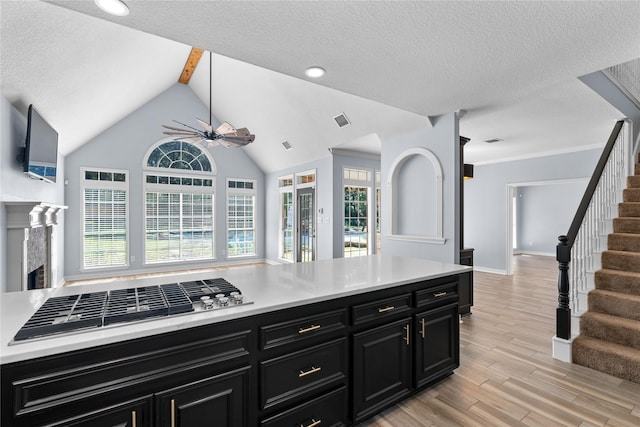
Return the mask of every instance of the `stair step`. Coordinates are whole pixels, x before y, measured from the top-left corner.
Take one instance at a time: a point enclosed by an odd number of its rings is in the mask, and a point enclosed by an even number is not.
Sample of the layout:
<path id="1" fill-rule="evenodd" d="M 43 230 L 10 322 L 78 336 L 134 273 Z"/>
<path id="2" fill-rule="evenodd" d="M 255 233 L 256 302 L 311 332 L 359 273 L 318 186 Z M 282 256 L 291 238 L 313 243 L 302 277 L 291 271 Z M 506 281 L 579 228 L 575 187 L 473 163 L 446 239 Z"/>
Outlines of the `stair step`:
<path id="1" fill-rule="evenodd" d="M 640 350 L 584 336 L 579 336 L 573 341 L 572 348 L 572 359 L 574 363 L 593 369 L 613 375 L 619 378 L 625 379 L 636 383 L 640 383 Z"/>
<path id="2" fill-rule="evenodd" d="M 628 233 L 613 233 L 608 235 L 607 242 L 607 247 L 609 250 L 622 251 L 636 252 L 640 252 L 640 234 Z"/>
<path id="3" fill-rule="evenodd" d="M 640 350 L 640 321 L 594 312 L 587 312 L 581 317 L 580 324 L 580 334 L 586 336 L 634 348 Z"/>
<path id="4" fill-rule="evenodd" d="M 601 260 L 601 268 L 616 270 L 640 272 L 640 253 L 635 252 L 612 250 L 607 250 L 602 253 Z"/>
<path id="5" fill-rule="evenodd" d="M 631 233 L 640 234 L 640 218 L 636 217 L 620 217 L 613 219 L 613 229 L 614 233 Z"/>
<path id="6" fill-rule="evenodd" d="M 626 202 L 636 202 L 640 201 L 640 189 L 638 188 L 628 188 L 623 190 L 623 200 Z"/>
<path id="7" fill-rule="evenodd" d="M 624 202 L 618 204 L 618 217 L 640 217 L 640 202 Z"/>
<path id="8" fill-rule="evenodd" d="M 616 292 L 640 296 L 640 273 L 616 270 L 602 269 L 595 272 L 595 276 L 594 280 L 596 289 L 606 290 Z"/>
<path id="9" fill-rule="evenodd" d="M 594 312 L 602 313 L 629 319 L 636 320 L 640 320 L 640 296 L 604 290 L 594 289 L 588 295 L 588 310 Z"/>
<path id="10" fill-rule="evenodd" d="M 636 175 L 640 175 L 640 163 L 636 163 L 634 167 L 634 174 Z"/>
<path id="11" fill-rule="evenodd" d="M 640 176 L 630 176 L 628 177 L 627 178 L 627 188 L 640 188 Z"/>

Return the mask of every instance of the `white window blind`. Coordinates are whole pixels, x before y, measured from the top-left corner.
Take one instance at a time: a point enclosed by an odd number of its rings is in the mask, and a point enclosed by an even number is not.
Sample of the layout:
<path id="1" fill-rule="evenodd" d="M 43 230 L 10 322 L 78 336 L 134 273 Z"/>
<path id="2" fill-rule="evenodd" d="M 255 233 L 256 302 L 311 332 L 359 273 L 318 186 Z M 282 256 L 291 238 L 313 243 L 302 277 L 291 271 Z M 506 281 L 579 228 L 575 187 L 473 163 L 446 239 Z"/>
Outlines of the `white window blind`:
<path id="1" fill-rule="evenodd" d="M 87 269 L 99 267 L 124 266 L 128 265 L 128 184 L 126 171 L 112 171 L 82 169 L 83 177 L 83 238 L 82 242 L 83 254 L 83 267 Z"/>
<path id="2" fill-rule="evenodd" d="M 229 180 L 227 188 L 227 220 L 228 242 L 228 256 L 230 257 L 255 255 L 256 251 L 255 242 L 255 187 L 254 181 L 236 180 Z"/>

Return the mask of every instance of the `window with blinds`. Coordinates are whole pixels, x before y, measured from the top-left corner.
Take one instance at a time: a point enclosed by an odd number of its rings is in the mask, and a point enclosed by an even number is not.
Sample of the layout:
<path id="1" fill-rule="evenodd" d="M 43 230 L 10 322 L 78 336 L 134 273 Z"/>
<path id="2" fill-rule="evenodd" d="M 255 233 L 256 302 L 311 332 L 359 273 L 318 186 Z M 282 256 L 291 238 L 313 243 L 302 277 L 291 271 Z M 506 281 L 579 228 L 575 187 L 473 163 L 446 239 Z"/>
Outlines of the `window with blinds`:
<path id="1" fill-rule="evenodd" d="M 210 259 L 214 259 L 214 221 L 213 217 L 214 195 L 214 175 L 211 161 L 206 153 L 193 144 L 177 141 L 170 141 L 159 145 L 147 157 L 145 180 L 145 264 L 180 261 Z"/>
<path id="2" fill-rule="evenodd" d="M 82 241 L 83 267 L 87 269 L 105 267 L 124 266 L 128 265 L 128 172 L 117 170 L 99 170 L 83 168 L 81 171 L 83 175 L 82 183 L 83 187 L 83 237 Z"/>
<path id="3" fill-rule="evenodd" d="M 255 238 L 255 181 L 251 180 L 227 180 L 227 231 L 228 235 L 227 244 L 227 249 L 228 257 L 250 256 L 255 255 L 256 251 Z"/>

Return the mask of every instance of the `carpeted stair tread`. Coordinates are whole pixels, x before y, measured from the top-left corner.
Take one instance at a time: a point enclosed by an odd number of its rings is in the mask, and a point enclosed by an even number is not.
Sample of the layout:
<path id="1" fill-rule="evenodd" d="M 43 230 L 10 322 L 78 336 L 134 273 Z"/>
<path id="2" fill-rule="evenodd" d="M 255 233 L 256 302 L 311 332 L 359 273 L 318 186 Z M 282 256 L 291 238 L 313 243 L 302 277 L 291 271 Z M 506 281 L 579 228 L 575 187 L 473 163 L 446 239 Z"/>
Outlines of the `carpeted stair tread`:
<path id="1" fill-rule="evenodd" d="M 605 290 L 595 289 L 588 293 L 588 310 L 590 311 L 602 313 L 634 320 L 640 320 L 640 296 L 623 293 L 609 291 Z"/>
<path id="2" fill-rule="evenodd" d="M 621 293 L 625 293 L 640 296 L 640 272 L 634 272 L 606 269 L 602 269 L 595 272 L 595 285 L 596 289 L 606 290 Z"/>
<path id="3" fill-rule="evenodd" d="M 613 233 L 608 235 L 607 246 L 609 250 L 625 251 L 636 252 L 640 252 L 640 234 L 630 233 Z"/>
<path id="4" fill-rule="evenodd" d="M 630 176 L 628 177 L 627 178 L 627 188 L 640 188 L 640 176 Z"/>
<path id="5" fill-rule="evenodd" d="M 584 336 L 579 336 L 574 339 L 572 346 L 572 358 L 574 363 L 616 376 L 636 383 L 640 383 L 640 350 Z"/>
<path id="6" fill-rule="evenodd" d="M 587 312 L 580 318 L 580 330 L 582 335 L 603 340 L 617 344 L 622 345 L 640 350 L 640 322 L 638 321 L 596 312 Z"/>
<path id="7" fill-rule="evenodd" d="M 619 217 L 613 219 L 613 229 L 614 233 L 631 233 L 640 234 L 640 217 Z"/>
<path id="8" fill-rule="evenodd" d="M 640 217 L 640 202 L 624 202 L 618 204 L 618 217 Z"/>
<path id="9" fill-rule="evenodd" d="M 616 270 L 640 272 L 640 253 L 635 252 L 612 250 L 607 250 L 602 253 L 601 258 L 601 264 L 602 268 Z"/>
<path id="10" fill-rule="evenodd" d="M 635 202 L 640 201 L 640 188 L 628 188 L 623 190 L 623 200 L 626 202 Z"/>

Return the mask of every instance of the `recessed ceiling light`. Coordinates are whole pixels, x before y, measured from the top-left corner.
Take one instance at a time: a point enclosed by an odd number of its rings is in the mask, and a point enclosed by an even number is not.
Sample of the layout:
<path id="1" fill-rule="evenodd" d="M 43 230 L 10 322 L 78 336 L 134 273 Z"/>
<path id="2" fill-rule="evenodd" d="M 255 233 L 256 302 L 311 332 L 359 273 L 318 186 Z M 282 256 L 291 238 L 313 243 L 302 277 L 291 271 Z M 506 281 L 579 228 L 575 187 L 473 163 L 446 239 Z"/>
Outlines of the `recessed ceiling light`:
<path id="1" fill-rule="evenodd" d="M 95 0 L 95 4 L 101 9 L 106 12 L 112 15 L 119 16 L 125 16 L 129 14 L 129 9 L 126 4 L 119 0 Z"/>
<path id="2" fill-rule="evenodd" d="M 305 74 L 309 77 L 313 78 L 317 78 L 321 77 L 325 74 L 325 70 L 322 68 L 317 66 L 314 66 L 310 67 L 305 70 Z"/>

